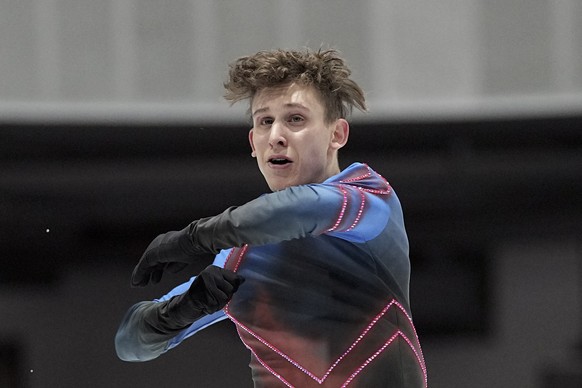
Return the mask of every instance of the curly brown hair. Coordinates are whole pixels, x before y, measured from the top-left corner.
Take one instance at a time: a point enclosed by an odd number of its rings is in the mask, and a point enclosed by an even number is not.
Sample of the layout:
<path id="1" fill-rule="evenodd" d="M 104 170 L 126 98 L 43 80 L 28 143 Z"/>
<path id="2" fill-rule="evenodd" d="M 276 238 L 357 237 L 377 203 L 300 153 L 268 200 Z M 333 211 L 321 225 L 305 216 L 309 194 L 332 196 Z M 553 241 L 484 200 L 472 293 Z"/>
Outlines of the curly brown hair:
<path id="1" fill-rule="evenodd" d="M 226 90 L 225 98 L 232 103 L 243 100 L 249 99 L 251 104 L 256 93 L 265 88 L 274 87 L 296 82 L 306 85 L 313 85 L 319 92 L 326 109 L 326 120 L 330 122 L 340 118 L 345 118 L 352 110 L 354 106 L 363 111 L 367 110 L 363 91 L 358 84 L 349 78 L 351 71 L 335 49 L 313 51 L 309 49 L 301 50 L 278 50 L 261 51 L 253 55 L 241 57 L 229 65 L 229 80 L 223 84 Z"/>

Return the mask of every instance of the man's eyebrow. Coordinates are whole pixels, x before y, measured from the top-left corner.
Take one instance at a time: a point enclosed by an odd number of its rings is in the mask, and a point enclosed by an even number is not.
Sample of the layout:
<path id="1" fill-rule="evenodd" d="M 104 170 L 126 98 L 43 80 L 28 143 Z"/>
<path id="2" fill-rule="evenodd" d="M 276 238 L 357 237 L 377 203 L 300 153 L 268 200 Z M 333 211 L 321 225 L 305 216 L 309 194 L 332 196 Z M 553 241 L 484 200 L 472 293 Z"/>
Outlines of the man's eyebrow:
<path id="1" fill-rule="evenodd" d="M 310 109 L 306 106 L 302 104 L 298 103 L 289 103 L 285 104 L 285 107 L 292 108 L 298 108 L 309 111 Z"/>
<path id="2" fill-rule="evenodd" d="M 299 103 L 287 103 L 283 105 L 285 106 L 283 107 L 290 108 L 298 108 L 309 111 L 310 109 L 304 105 Z M 261 113 L 268 111 L 269 111 L 269 108 L 267 107 L 263 107 L 265 108 L 260 108 L 256 110 L 252 113 L 253 118 L 256 114 Z"/>
<path id="3" fill-rule="evenodd" d="M 265 108 L 260 108 L 256 110 L 252 113 L 253 118 L 256 114 L 265 112 L 269 110 L 269 108 L 267 107 L 263 107 Z"/>

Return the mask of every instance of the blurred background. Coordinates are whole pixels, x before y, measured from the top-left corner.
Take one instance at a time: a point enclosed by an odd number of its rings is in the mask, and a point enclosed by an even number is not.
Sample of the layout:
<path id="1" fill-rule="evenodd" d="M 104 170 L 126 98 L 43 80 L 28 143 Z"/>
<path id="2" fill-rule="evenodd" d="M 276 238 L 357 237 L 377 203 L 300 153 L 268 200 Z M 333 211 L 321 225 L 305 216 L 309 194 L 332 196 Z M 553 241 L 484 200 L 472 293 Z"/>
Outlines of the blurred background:
<path id="1" fill-rule="evenodd" d="M 245 103 L 230 107 L 221 97 L 228 64 L 237 57 L 272 48 L 339 48 L 353 69 L 353 77 L 366 90 L 371 112 L 352 117 L 350 142 L 341 155 L 342 168 L 354 161 L 367 162 L 389 180 L 402 201 L 411 247 L 411 301 L 432 387 L 582 387 L 582 3 L 578 0 L 395 0 L 335 1 L 85 0 L 3 0 L 0 8 L 0 387 L 251 387 L 248 352 L 240 345 L 230 321 L 215 325 L 156 360 L 144 363 L 125 363 L 116 358 L 113 339 L 122 316 L 135 301 L 156 298 L 189 277 L 188 273 L 167 276 L 159 286 L 142 289 L 129 288 L 130 272 L 147 245 L 158 233 L 181 228 L 191 221 L 243 203 L 268 190 L 249 152 Z"/>

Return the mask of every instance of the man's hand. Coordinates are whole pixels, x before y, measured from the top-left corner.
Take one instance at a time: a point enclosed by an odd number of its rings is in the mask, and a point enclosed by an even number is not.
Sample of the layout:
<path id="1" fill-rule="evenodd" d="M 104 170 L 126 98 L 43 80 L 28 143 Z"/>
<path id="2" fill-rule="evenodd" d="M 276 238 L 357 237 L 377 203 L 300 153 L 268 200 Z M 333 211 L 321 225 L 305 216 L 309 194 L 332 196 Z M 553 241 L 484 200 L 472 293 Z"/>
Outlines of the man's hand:
<path id="1" fill-rule="evenodd" d="M 243 282 L 244 278 L 232 271 L 211 265 L 198 274 L 186 292 L 163 302 L 147 304 L 142 311 L 143 321 L 148 332 L 154 332 L 158 335 L 168 335 L 173 336 L 178 332 L 189 326 L 199 318 L 217 312 L 227 304 Z"/>
<path id="2" fill-rule="evenodd" d="M 194 306 L 193 309 L 197 309 L 206 314 L 211 314 L 223 308 L 230 300 L 239 287 L 244 282 L 244 278 L 232 271 L 211 265 L 201 272 L 194 280 L 186 294 L 191 304 Z"/>
<path id="3" fill-rule="evenodd" d="M 213 261 L 214 255 L 209 253 L 202 252 L 195 247 L 189 234 L 190 227 L 187 227 L 180 231 L 173 231 L 157 236 L 149 245 L 134 269 L 131 279 L 131 286 L 145 286 L 150 283 L 155 284 L 159 282 L 164 272 L 164 271 L 177 272 L 183 269 L 188 265 L 193 263 L 202 264 L 202 269 Z"/>

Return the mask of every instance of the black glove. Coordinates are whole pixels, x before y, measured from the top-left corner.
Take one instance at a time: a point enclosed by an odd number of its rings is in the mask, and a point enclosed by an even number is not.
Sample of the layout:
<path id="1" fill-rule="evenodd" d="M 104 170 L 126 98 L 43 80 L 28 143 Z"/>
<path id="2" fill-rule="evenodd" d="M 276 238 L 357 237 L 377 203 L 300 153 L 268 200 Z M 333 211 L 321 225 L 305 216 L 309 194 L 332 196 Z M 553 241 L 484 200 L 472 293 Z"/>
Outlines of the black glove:
<path id="1" fill-rule="evenodd" d="M 177 272 L 183 269 L 188 265 L 193 263 L 198 264 L 198 271 L 213 262 L 215 254 L 204 252 L 194 246 L 190 233 L 190 225 L 181 231 L 173 231 L 157 236 L 149 245 L 134 269 L 131 279 L 131 286 L 145 286 L 150 283 L 159 283 L 164 271 Z"/>
<path id="2" fill-rule="evenodd" d="M 244 281 L 243 277 L 232 271 L 214 265 L 210 265 L 197 276 L 186 293 L 184 299 L 189 309 L 198 310 L 205 314 L 211 314 L 223 308 L 230 300 L 239 287 Z"/>
<path id="3" fill-rule="evenodd" d="M 188 290 L 183 294 L 174 297 L 166 302 L 154 303 L 144 316 L 147 323 L 159 333 L 170 334 L 183 329 L 204 315 L 211 314 L 223 308 L 244 281 L 244 278 L 232 271 L 212 265 L 202 271 L 195 279 Z"/>

